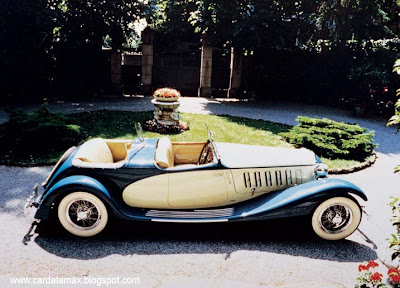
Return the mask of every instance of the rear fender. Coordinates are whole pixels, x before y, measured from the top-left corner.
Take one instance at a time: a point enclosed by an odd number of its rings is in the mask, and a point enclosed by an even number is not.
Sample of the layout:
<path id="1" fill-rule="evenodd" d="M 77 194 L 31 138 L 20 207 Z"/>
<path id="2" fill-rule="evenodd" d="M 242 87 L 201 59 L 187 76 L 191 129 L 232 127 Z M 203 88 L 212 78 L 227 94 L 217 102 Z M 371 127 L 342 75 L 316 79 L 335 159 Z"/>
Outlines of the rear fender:
<path id="1" fill-rule="evenodd" d="M 263 218 L 268 218 L 285 217 L 306 215 L 312 211 L 318 203 L 329 198 L 345 196 L 352 198 L 352 194 L 358 196 L 367 202 L 367 198 L 364 192 L 357 186 L 347 181 L 339 179 L 324 179 L 322 180 L 317 180 L 294 186 L 278 192 L 269 194 L 262 203 L 253 209 L 251 209 L 242 214 L 242 216 L 247 217 L 268 216 Z"/>
<path id="2" fill-rule="evenodd" d="M 66 195 L 72 192 L 77 191 L 86 191 L 91 193 L 95 195 L 105 202 L 106 205 L 111 208 L 113 213 L 118 213 L 114 203 L 109 192 L 102 183 L 95 179 L 87 176 L 79 175 L 73 175 L 75 176 L 70 176 L 63 179 L 54 184 L 49 190 L 45 192 L 36 213 L 35 218 L 40 219 L 46 219 L 49 217 L 53 204 L 58 202 Z"/>

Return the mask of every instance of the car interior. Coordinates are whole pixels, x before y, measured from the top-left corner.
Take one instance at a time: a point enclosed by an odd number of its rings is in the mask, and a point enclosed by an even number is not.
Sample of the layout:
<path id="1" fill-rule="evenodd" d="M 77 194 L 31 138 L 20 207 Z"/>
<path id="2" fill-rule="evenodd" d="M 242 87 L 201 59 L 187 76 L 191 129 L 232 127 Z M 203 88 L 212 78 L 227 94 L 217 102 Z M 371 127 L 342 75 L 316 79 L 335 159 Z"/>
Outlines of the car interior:
<path id="1" fill-rule="evenodd" d="M 214 155 L 212 146 L 210 142 L 171 142 L 168 137 L 163 137 L 158 140 L 155 156 L 155 161 L 159 168 L 165 169 L 170 168 L 174 168 L 181 169 L 198 167 L 198 165 L 208 164 L 214 162 Z M 115 140 L 96 138 L 88 141 L 81 145 L 72 162 L 73 166 L 80 167 L 105 168 L 117 168 L 121 167 L 125 164 L 128 153 L 133 141 L 129 140 Z"/>
<path id="2" fill-rule="evenodd" d="M 94 167 L 111 168 L 115 168 L 122 167 L 124 164 L 133 141 L 129 140 L 107 140 L 99 138 L 95 138 L 88 141 L 81 145 L 80 148 L 74 157 L 72 164 L 78 167 Z"/>
<path id="3" fill-rule="evenodd" d="M 199 165 L 208 164 L 214 162 L 214 155 L 212 146 L 209 141 L 205 142 L 171 142 L 168 137 L 163 137 L 158 140 L 155 156 L 155 161 L 158 166 L 163 169 L 176 167 L 182 168 L 186 168 L 195 167 Z"/>

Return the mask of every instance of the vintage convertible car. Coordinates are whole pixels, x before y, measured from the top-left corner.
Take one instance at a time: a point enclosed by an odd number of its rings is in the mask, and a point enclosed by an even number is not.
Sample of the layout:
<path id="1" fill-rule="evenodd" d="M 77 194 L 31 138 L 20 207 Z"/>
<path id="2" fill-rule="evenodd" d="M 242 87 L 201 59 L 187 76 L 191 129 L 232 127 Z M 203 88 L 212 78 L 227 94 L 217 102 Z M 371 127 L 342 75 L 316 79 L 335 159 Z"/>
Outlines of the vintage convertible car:
<path id="1" fill-rule="evenodd" d="M 38 207 L 34 218 L 45 219 L 56 213 L 62 226 L 71 233 L 83 237 L 93 236 L 101 232 L 106 226 L 110 216 L 121 219 L 163 222 L 184 222 L 197 223 L 258 220 L 308 215 L 313 229 L 318 236 L 328 240 L 344 239 L 356 230 L 361 220 L 362 215 L 360 206 L 354 195 L 366 200 L 366 196 L 358 187 L 346 181 L 337 179 L 327 179 L 327 167 L 311 150 L 282 148 L 214 142 L 210 132 L 208 141 L 196 143 L 184 142 L 172 142 L 166 137 L 155 139 L 143 139 L 143 134 L 139 137 L 134 140 L 122 140 L 92 139 L 77 147 L 70 148 L 61 158 L 43 184 L 43 192 L 38 194 L 38 185 L 35 186 L 34 193 L 28 201 L 27 208 Z"/>

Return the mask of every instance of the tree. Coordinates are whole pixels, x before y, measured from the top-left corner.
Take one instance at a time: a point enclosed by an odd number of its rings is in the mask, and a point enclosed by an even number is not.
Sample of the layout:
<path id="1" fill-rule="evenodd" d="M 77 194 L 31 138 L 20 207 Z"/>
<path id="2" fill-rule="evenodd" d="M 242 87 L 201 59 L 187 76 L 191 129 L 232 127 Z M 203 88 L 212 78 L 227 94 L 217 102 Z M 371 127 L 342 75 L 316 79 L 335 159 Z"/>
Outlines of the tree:
<path id="1" fill-rule="evenodd" d="M 166 49 L 175 50 L 184 43 L 199 43 L 200 38 L 195 32 L 195 28 L 190 24 L 189 19 L 192 13 L 196 11 L 196 5 L 193 1 L 185 0 L 172 1 L 166 0 L 159 0 L 154 2 L 154 6 L 153 12 L 148 19 L 150 27 L 156 32 L 155 40 L 156 42 L 155 47 Z"/>
<path id="2" fill-rule="evenodd" d="M 203 1 L 197 1 L 197 10 L 191 14 L 190 22 L 195 26 L 196 31 L 206 36 L 210 41 L 219 45 L 226 45 L 251 49 L 263 46 L 275 47 L 280 46 L 285 46 L 289 43 L 295 44 L 293 40 L 299 32 L 297 28 L 299 23 L 301 22 L 308 27 L 306 14 L 302 13 L 303 5 L 297 1 L 275 1 L 269 0 L 259 1 L 249 0 L 227 1 L 205 0 Z"/>
<path id="3" fill-rule="evenodd" d="M 399 98 L 396 103 L 395 106 L 395 113 L 389 120 L 387 124 L 387 126 L 394 125 L 399 125 L 400 123 L 400 98 Z M 397 59 L 393 67 L 393 72 L 394 72 L 400 75 L 400 59 Z M 399 165 L 395 167 L 395 173 L 399 173 L 400 171 L 400 165 Z M 397 98 L 398 97 L 400 96 L 400 89 L 397 89 L 396 94 Z M 400 131 L 400 126 L 398 126 L 397 130 Z"/>
<path id="4" fill-rule="evenodd" d="M 393 1 L 383 0 L 320 0 L 317 5 L 315 16 L 315 21 L 317 28 L 316 39 L 326 39 L 344 45 L 350 40 L 355 40 L 359 44 L 366 40 L 388 38 L 396 36 L 392 27 L 388 26 L 391 20 L 389 16 L 394 16 L 393 12 Z"/>
<path id="5" fill-rule="evenodd" d="M 97 94 L 102 93 L 103 85 L 103 60 L 102 47 L 105 41 L 116 51 L 124 46 L 133 46 L 138 39 L 135 23 L 150 13 L 152 6 L 146 5 L 144 1 L 136 0 L 127 0 L 123 1 L 115 0 L 100 1 L 92 0 L 48 0 L 50 9 L 56 14 L 54 21 L 54 52 L 57 63 L 56 77 L 56 90 L 65 96 L 72 97 Z"/>
<path id="6" fill-rule="evenodd" d="M 43 87 L 50 81 L 52 68 L 53 64 L 51 56 L 51 45 L 53 25 L 51 20 L 53 16 L 52 11 L 48 9 L 46 0 L 31 1 L 27 0 L 16 1 L 12 0 L 4 0 L 0 12 L 0 90 L 2 95 L 1 100 L 5 101 L 16 100 L 27 93 L 31 95 L 36 95 L 47 92 Z"/>
<path id="7" fill-rule="evenodd" d="M 130 38 L 135 37 L 136 33 L 134 23 L 144 17 L 151 13 L 151 5 L 146 5 L 144 1 L 134 0 L 128 0 L 124 1 L 114 0 L 101 1 L 89 0 L 84 1 L 78 0 L 48 0 L 50 8 L 56 12 L 55 25 L 56 27 L 55 34 L 57 42 L 64 42 L 76 47 L 80 46 L 93 45 L 101 48 L 103 42 L 103 38 L 107 35 L 111 36 L 113 48 L 118 49 L 123 45 L 130 42 Z"/>
<path id="8" fill-rule="evenodd" d="M 147 2 L 139 0 L 127 0 L 123 1 L 115 0 L 100 1 L 90 0 L 22 0 L 18 1 L 10 0 L 3 0 L 0 15 L 0 92 L 8 97 L 1 97 L 11 99 L 19 95 L 26 98 L 43 97 L 53 89 L 65 94 L 72 95 L 91 94 L 98 90 L 98 84 L 102 79 L 99 74 L 102 70 L 99 66 L 101 62 L 101 49 L 106 37 L 113 48 L 119 49 L 124 45 L 131 46 L 139 39 L 135 29 L 135 22 L 151 14 L 152 8 L 151 2 Z"/>
<path id="9" fill-rule="evenodd" d="M 349 40 L 363 41 L 373 39 L 380 39 L 384 37 L 393 37 L 400 29 L 395 21 L 399 16 L 398 7 L 390 0 L 319 0 L 315 1 L 295 0 L 278 1 L 270 0 L 244 0 L 230 1 L 204 0 L 168 1 L 164 0 L 157 3 L 158 7 L 172 7 L 178 5 L 180 11 L 185 11 L 190 13 L 188 20 L 194 27 L 196 32 L 200 33 L 217 46 L 228 45 L 250 49 L 263 46 L 277 48 L 293 48 L 302 44 L 314 46 L 322 39 L 339 44 L 345 44 Z M 164 21 L 165 26 L 174 22 Z"/>

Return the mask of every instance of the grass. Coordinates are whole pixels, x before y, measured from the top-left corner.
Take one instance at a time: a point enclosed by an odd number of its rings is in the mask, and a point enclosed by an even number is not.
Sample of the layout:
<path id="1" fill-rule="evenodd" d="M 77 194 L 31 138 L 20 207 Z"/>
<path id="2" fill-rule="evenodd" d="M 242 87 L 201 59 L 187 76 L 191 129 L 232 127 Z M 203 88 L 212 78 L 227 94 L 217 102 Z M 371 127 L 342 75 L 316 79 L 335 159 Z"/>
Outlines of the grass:
<path id="1" fill-rule="evenodd" d="M 334 169 L 350 169 L 355 167 L 361 164 L 361 162 L 356 160 L 338 159 L 329 159 L 324 157 L 320 157 L 323 162 L 328 165 L 329 168 Z M 375 157 L 372 155 L 370 156 L 363 160 L 365 161 L 370 161 Z"/>
<path id="2" fill-rule="evenodd" d="M 182 120 L 190 124 L 190 130 L 186 132 L 169 136 L 172 141 L 203 141 L 208 138 L 206 124 L 214 134 L 213 139 L 218 142 L 228 142 L 244 144 L 262 145 L 278 147 L 291 147 L 291 145 L 284 141 L 283 138 L 278 135 L 278 133 L 289 130 L 290 126 L 266 121 L 243 118 L 224 115 L 220 116 L 210 115 L 188 114 L 182 114 Z M 146 132 L 143 136 L 150 138 L 156 138 L 162 136 L 157 133 Z"/>
<path id="3" fill-rule="evenodd" d="M 287 132 L 291 126 L 261 120 L 257 120 L 226 115 L 205 115 L 181 113 L 181 119 L 190 124 L 190 130 L 180 134 L 176 134 L 168 135 L 172 141 L 186 141 L 190 142 L 203 141 L 208 138 L 207 134 L 206 123 L 214 135 L 214 140 L 220 142 L 227 142 L 245 144 L 262 145 L 276 147 L 293 147 L 288 143 L 278 134 L 282 132 Z M 71 115 L 75 122 L 85 130 L 87 134 L 87 139 L 98 137 L 112 139 L 132 139 L 137 136 L 134 127 L 135 123 L 139 122 L 143 123 L 153 117 L 153 111 L 143 112 L 113 111 L 101 111 L 88 112 Z M 55 153 L 22 159 L 18 159 L 16 164 L 51 164 L 55 163 L 64 151 L 60 151 Z M 359 161 L 337 159 L 333 160 L 321 158 L 331 168 L 350 168 L 359 164 Z M 144 138 L 158 138 L 166 135 L 144 131 Z"/>
<path id="4" fill-rule="evenodd" d="M 359 165 L 362 162 L 360 162 L 356 160 L 338 159 L 331 159 L 323 157 L 321 157 L 321 159 L 324 163 L 328 165 L 329 168 L 340 169 L 349 169 Z"/>
<path id="5" fill-rule="evenodd" d="M 207 137 L 206 123 L 210 130 L 214 132 L 214 140 L 221 142 L 232 142 L 244 144 L 264 145 L 278 147 L 292 147 L 277 134 L 288 130 L 290 126 L 271 122 L 230 116 L 226 115 L 218 116 L 181 113 L 181 119 L 190 124 L 190 130 L 183 133 L 167 135 L 173 141 L 186 141 L 191 142 L 204 141 Z M 108 138 L 131 139 L 137 136 L 134 127 L 135 122 L 143 122 L 152 118 L 152 112 L 136 112 L 114 111 L 97 111 L 93 112 L 76 114 L 73 117 L 77 120 L 77 124 L 81 126 L 88 134 L 88 138 L 97 138 L 95 137 Z M 152 132 L 144 131 L 144 138 L 158 138 L 166 135 Z"/>

